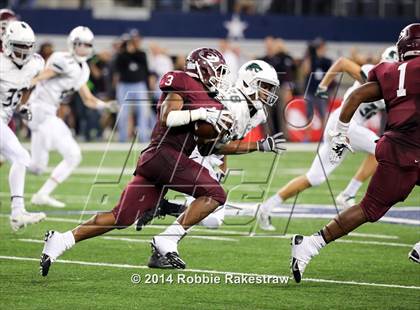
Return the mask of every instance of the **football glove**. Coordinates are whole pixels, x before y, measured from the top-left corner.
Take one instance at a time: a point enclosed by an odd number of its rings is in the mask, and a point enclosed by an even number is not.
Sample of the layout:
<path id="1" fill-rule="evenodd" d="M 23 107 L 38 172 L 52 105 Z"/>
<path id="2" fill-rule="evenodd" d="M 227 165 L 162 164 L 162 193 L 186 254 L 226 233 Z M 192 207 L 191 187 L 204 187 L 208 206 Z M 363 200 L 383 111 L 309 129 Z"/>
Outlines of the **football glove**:
<path id="1" fill-rule="evenodd" d="M 30 110 L 28 105 L 24 104 L 23 104 L 19 106 L 18 110 L 19 114 L 22 118 L 23 119 L 27 121 L 31 121 L 32 117 L 32 114 Z"/>
<path id="2" fill-rule="evenodd" d="M 349 140 L 346 134 L 331 130 L 328 133 L 331 144 L 331 147 L 329 155 L 329 159 L 332 164 L 337 164 L 341 159 L 346 149 L 353 153 L 354 152 L 350 144 L 349 145 Z"/>
<path id="3" fill-rule="evenodd" d="M 286 146 L 285 148 L 284 144 L 286 141 L 283 136 L 283 132 L 278 132 L 280 133 L 277 133 L 272 136 L 268 136 L 264 139 L 258 141 L 257 144 L 257 150 L 263 152 L 275 152 L 276 154 L 280 154 L 285 151 L 286 151 Z"/>
<path id="4" fill-rule="evenodd" d="M 328 98 L 328 88 L 326 87 L 320 86 L 320 84 L 317 88 L 316 93 L 315 91 L 315 96 L 320 98 L 323 99 L 327 100 Z"/>
<path id="5" fill-rule="evenodd" d="M 203 118 L 203 120 L 213 125 L 217 132 L 219 133 L 223 130 L 229 130 L 233 122 L 233 118 L 231 112 L 227 110 L 218 110 L 214 108 L 209 108 L 205 109 L 206 115 L 204 120 Z"/>

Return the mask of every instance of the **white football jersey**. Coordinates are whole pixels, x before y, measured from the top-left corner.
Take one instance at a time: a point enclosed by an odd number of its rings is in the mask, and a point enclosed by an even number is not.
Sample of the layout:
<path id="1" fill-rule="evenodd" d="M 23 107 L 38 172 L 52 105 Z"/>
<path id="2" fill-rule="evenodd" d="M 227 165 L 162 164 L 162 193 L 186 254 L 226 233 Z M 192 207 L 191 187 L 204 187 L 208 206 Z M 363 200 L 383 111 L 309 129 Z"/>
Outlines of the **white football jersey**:
<path id="1" fill-rule="evenodd" d="M 23 94 L 23 91 L 28 89 L 31 81 L 44 67 L 44 60 L 40 55 L 34 54 L 28 62 L 22 66 L 18 66 L 7 56 L 3 53 L 0 53 L 0 117 L 5 123 L 9 122 Z"/>
<path id="2" fill-rule="evenodd" d="M 384 100 L 380 100 L 373 102 L 365 102 L 360 105 L 354 115 L 351 121 L 361 125 L 367 120 L 377 113 L 380 109 L 381 110 L 385 109 L 385 104 Z M 355 89 L 362 85 L 356 80 L 351 87 L 347 89 L 343 97 L 343 103 L 348 97 L 354 89 Z M 375 65 L 366 64 L 361 67 L 363 74 L 367 77 L 369 72 Z M 334 111 L 330 118 L 336 118 L 332 116 L 335 114 L 339 116 L 342 108 L 342 104 L 338 109 Z"/>
<path id="3" fill-rule="evenodd" d="M 79 90 L 89 80 L 90 70 L 88 65 L 86 62 L 78 63 L 69 52 L 56 52 L 51 55 L 46 64 L 46 68 L 50 68 L 57 73 L 57 76 L 47 80 L 42 81 L 36 85 L 35 89 L 29 100 L 31 105 L 42 105 L 43 109 L 55 114 L 60 104 L 64 98 Z"/>
<path id="4" fill-rule="evenodd" d="M 254 128 L 261 124 L 266 122 L 266 116 L 265 112 L 263 108 L 259 110 L 251 117 L 247 99 L 245 97 L 240 90 L 234 87 L 221 94 L 216 98 L 232 113 L 233 119 L 233 123 L 231 129 L 231 133 L 230 138 L 237 140 L 243 138 L 247 134 Z"/>

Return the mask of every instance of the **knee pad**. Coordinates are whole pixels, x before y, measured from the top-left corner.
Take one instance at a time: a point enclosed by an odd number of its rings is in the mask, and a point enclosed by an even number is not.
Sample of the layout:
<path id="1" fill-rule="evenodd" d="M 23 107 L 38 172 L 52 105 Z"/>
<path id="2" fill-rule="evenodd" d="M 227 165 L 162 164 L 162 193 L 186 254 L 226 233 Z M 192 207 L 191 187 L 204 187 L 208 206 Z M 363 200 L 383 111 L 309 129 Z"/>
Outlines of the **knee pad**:
<path id="1" fill-rule="evenodd" d="M 215 229 L 219 228 L 222 224 L 222 219 L 214 214 L 209 214 L 208 216 L 201 221 L 201 225 L 211 229 Z"/>
<path id="2" fill-rule="evenodd" d="M 76 150 L 78 151 L 74 151 L 66 155 L 64 159 L 70 166 L 74 168 L 78 166 L 80 163 L 82 159 L 82 156 L 80 150 Z"/>
<path id="3" fill-rule="evenodd" d="M 323 173 L 318 175 L 316 175 L 308 173 L 306 176 L 308 180 L 312 187 L 318 186 L 324 183 L 326 179 L 324 174 Z"/>
<path id="4" fill-rule="evenodd" d="M 12 159 L 12 162 L 15 163 L 23 165 L 26 167 L 29 167 L 31 160 L 30 156 L 27 150 L 22 147 L 18 150 L 17 149 L 15 155 Z"/>
<path id="5" fill-rule="evenodd" d="M 385 214 L 391 207 L 386 205 L 375 199 L 366 195 L 363 199 L 360 204 L 360 206 L 365 214 L 369 222 L 375 222 L 382 218 Z"/>

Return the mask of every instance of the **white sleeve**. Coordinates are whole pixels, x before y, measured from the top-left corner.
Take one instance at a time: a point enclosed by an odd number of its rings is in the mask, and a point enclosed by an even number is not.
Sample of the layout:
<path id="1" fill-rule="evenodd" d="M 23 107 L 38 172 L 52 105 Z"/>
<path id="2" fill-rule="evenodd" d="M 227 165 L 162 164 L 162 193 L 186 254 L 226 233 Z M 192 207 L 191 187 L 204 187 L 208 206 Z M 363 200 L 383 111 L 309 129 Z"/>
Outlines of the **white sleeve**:
<path id="1" fill-rule="evenodd" d="M 58 53 L 53 53 L 48 60 L 47 65 L 47 67 L 59 74 L 63 74 L 67 72 L 68 72 L 69 68 L 68 67 L 68 62 L 64 54 Z"/>
<path id="2" fill-rule="evenodd" d="M 370 64 L 365 64 L 361 66 L 361 72 L 363 76 L 363 79 L 366 81 L 368 77 L 369 72 L 374 68 L 374 65 Z"/>

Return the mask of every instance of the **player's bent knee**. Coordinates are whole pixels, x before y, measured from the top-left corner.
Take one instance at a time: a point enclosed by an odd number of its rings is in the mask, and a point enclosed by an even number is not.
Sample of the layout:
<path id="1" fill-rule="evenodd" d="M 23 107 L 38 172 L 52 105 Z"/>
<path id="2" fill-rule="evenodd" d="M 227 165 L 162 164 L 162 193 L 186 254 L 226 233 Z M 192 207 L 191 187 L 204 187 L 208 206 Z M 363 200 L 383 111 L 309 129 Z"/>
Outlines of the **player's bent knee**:
<path id="1" fill-rule="evenodd" d="M 82 159 L 82 156 L 80 150 L 79 152 L 75 152 L 71 153 L 67 156 L 66 156 L 65 160 L 68 162 L 71 167 L 76 168 L 80 163 Z"/>
<path id="2" fill-rule="evenodd" d="M 307 174 L 306 176 L 309 183 L 312 187 L 315 187 L 320 185 L 324 183 L 326 179 L 325 180 L 325 176 L 320 176 L 322 175 L 316 176 L 309 174 Z"/>
<path id="3" fill-rule="evenodd" d="M 393 205 L 387 205 L 371 198 L 369 197 L 365 197 L 360 204 L 360 206 L 365 214 L 366 217 L 369 222 L 375 222 L 382 218 L 391 207 Z"/>
<path id="4" fill-rule="evenodd" d="M 211 214 L 201 221 L 201 224 L 206 227 L 211 229 L 215 229 L 219 228 L 222 224 L 223 223 L 222 219 L 212 214 Z"/>

